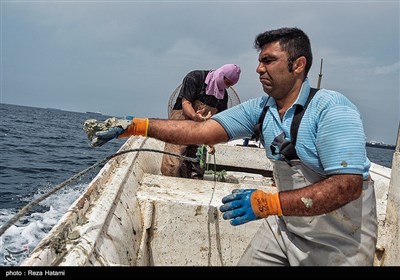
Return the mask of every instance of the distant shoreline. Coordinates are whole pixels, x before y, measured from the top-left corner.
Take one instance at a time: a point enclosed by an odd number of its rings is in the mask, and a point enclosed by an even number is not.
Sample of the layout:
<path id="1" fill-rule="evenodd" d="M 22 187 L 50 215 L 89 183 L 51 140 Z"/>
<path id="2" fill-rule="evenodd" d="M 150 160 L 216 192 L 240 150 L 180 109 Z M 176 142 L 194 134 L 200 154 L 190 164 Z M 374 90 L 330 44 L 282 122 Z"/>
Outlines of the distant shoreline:
<path id="1" fill-rule="evenodd" d="M 86 114 L 91 114 L 98 115 L 102 115 L 102 113 L 100 112 L 96 112 L 86 111 Z"/>
<path id="2" fill-rule="evenodd" d="M 387 144 L 375 143 L 366 142 L 366 146 L 371 147 L 382 148 L 395 150 L 396 146 L 394 145 Z"/>

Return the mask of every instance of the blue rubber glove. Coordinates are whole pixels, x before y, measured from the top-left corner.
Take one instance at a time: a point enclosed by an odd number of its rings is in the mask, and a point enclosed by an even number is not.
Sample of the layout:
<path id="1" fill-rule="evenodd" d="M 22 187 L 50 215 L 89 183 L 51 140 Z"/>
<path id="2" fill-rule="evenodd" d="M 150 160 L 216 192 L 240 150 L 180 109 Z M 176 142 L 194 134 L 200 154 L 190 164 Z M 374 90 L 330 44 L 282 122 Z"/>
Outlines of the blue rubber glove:
<path id="1" fill-rule="evenodd" d="M 133 118 L 129 116 L 130 119 L 125 119 L 111 118 L 107 119 L 103 122 L 98 122 L 97 120 L 93 119 L 86 120 L 84 124 L 84 129 L 90 141 L 91 141 L 91 145 L 95 147 L 103 145 L 109 141 L 116 138 L 121 138 L 133 136 L 142 136 L 147 137 L 148 130 L 149 126 L 149 118 Z"/>
<path id="2" fill-rule="evenodd" d="M 125 132 L 130 125 L 132 121 L 128 120 L 121 119 L 115 118 L 109 118 L 102 122 L 97 120 L 93 119 L 86 120 L 84 124 L 84 128 L 83 128 L 87 135 L 93 147 L 98 147 L 103 145 L 109 141 L 113 139 L 118 138 L 121 134 Z"/>
<path id="3" fill-rule="evenodd" d="M 259 219 L 255 214 L 252 209 L 251 200 L 251 194 L 257 189 L 236 189 L 232 191 L 232 194 L 225 196 L 222 200 L 223 205 L 220 207 L 220 211 L 224 213 L 223 216 L 224 220 L 232 219 L 229 223 L 234 226 L 239 225 L 255 220 Z"/>
<path id="4" fill-rule="evenodd" d="M 104 144 L 113 139 L 115 139 L 125 131 L 122 127 L 113 127 L 106 131 L 99 131 L 95 133 L 95 136 L 97 137 L 96 141 L 91 144 L 96 147 L 104 145 Z"/>

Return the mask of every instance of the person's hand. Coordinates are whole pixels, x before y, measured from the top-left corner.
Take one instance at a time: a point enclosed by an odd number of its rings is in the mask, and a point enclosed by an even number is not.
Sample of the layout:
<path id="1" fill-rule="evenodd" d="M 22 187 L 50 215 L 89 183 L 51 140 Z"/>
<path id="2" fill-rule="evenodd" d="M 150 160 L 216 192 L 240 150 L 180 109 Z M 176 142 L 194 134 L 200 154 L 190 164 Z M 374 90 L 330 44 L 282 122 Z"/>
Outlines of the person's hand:
<path id="1" fill-rule="evenodd" d="M 234 226 L 243 224 L 255 220 L 268 217 L 270 215 L 282 215 L 282 211 L 279 198 L 279 193 L 267 193 L 263 191 L 254 189 L 234 189 L 230 195 L 225 196 L 222 200 L 223 205 L 220 207 L 220 211 L 225 214 L 222 215 L 225 220 L 231 219 L 230 223 Z"/>
<path id="2" fill-rule="evenodd" d="M 110 118 L 101 123 L 94 119 L 87 120 L 84 124 L 84 129 L 93 147 L 101 146 L 113 139 L 118 138 L 127 137 L 135 135 L 147 136 L 148 126 L 148 119 L 131 118 L 127 119 Z"/>
<path id="3" fill-rule="evenodd" d="M 207 148 L 208 154 L 213 155 L 215 154 L 215 146 L 213 145 L 208 145 L 208 150 Z"/>
<path id="4" fill-rule="evenodd" d="M 211 111 L 208 111 L 207 115 L 205 116 L 204 117 L 204 113 L 206 109 L 204 108 L 201 109 L 196 111 L 194 120 L 197 121 L 205 121 L 211 118 L 212 114 Z"/>
<path id="5" fill-rule="evenodd" d="M 236 189 L 232 191 L 232 194 L 225 196 L 222 200 L 223 205 L 220 207 L 220 211 L 225 214 L 223 214 L 224 220 L 233 219 L 229 222 L 234 226 L 246 223 L 250 221 L 258 219 L 255 215 L 253 209 L 252 211 L 250 196 L 256 189 Z"/>
<path id="6" fill-rule="evenodd" d="M 104 145 L 104 144 L 113 139 L 115 139 L 119 137 L 125 130 L 121 127 L 117 126 L 116 127 L 112 127 L 110 128 L 106 131 L 100 131 L 95 133 L 96 138 L 95 141 L 92 141 L 92 146 L 96 147 Z"/>

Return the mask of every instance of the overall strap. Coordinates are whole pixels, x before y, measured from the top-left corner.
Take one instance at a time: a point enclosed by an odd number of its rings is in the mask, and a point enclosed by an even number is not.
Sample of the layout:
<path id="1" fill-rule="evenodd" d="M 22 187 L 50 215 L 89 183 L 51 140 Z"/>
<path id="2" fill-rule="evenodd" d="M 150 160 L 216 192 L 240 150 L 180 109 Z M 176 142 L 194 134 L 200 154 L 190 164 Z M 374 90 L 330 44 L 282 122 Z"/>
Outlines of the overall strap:
<path id="1" fill-rule="evenodd" d="M 319 89 L 313 88 L 311 88 L 310 91 L 308 98 L 304 106 L 297 106 L 292 122 L 291 127 L 291 141 L 295 146 L 297 139 L 297 135 L 299 126 L 302 118 L 307 107 L 311 100 L 314 96 L 318 90 Z"/>
<path id="2" fill-rule="evenodd" d="M 295 146 L 297 139 L 297 135 L 300 123 L 306 109 L 309 103 L 316 93 L 319 90 L 315 88 L 311 88 L 308 98 L 304 106 L 298 105 L 295 112 L 292 122 L 291 127 L 291 141 L 283 144 L 281 148 L 281 153 L 287 160 L 298 159 L 297 152 L 296 154 Z M 262 126 L 266 113 L 270 107 L 265 105 L 261 114 L 258 121 L 254 127 L 254 133 L 251 139 L 259 140 L 262 135 Z"/>
<path id="3" fill-rule="evenodd" d="M 291 140 L 287 146 L 283 147 L 282 148 L 281 153 L 285 158 L 287 160 L 299 159 L 295 148 L 296 143 L 298 131 L 300 123 L 306 109 L 307 109 L 308 105 L 318 90 L 319 89 L 313 88 L 311 88 L 310 91 L 308 98 L 304 106 L 298 105 L 295 112 L 292 122 L 291 127 Z"/>
<path id="4" fill-rule="evenodd" d="M 260 137 L 262 134 L 262 126 L 266 113 L 269 109 L 269 106 L 265 105 L 261 113 L 257 123 L 255 124 L 253 129 L 254 133 L 252 136 L 252 139 L 254 139 L 257 141 L 259 141 Z M 268 97 L 268 99 L 266 103 L 267 104 L 270 97 Z"/>

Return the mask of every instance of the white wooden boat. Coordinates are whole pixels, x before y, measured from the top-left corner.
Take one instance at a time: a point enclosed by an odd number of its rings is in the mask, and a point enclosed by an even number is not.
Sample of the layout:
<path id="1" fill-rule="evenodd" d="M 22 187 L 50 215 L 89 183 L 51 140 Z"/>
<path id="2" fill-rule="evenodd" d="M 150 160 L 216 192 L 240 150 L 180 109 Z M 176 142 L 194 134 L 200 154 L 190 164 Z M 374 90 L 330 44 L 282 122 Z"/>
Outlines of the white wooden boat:
<path id="1" fill-rule="evenodd" d="M 216 145 L 215 162 L 226 171 L 225 182 L 216 182 L 213 175 L 206 175 L 204 180 L 197 180 L 162 176 L 160 172 L 162 153 L 146 152 L 131 152 L 111 159 L 102 169 L 89 185 L 86 191 L 82 194 L 24 262 L 21 266 L 231 266 L 235 265 L 258 227 L 260 221 L 255 221 L 236 227 L 231 226 L 228 221 L 223 220 L 219 208 L 222 198 L 236 188 L 260 188 L 268 190 L 271 186 L 271 164 L 265 156 L 264 149 L 222 144 Z M 371 175 L 375 182 L 378 206 L 379 232 L 375 265 L 400 265 L 399 245 L 400 157 L 398 139 L 397 148 L 394 155 L 392 169 L 373 164 L 371 170 Z M 120 150 L 151 148 L 162 151 L 165 143 L 154 139 L 139 137 L 130 137 Z M 214 157 L 208 156 L 207 162 L 214 165 Z"/>

